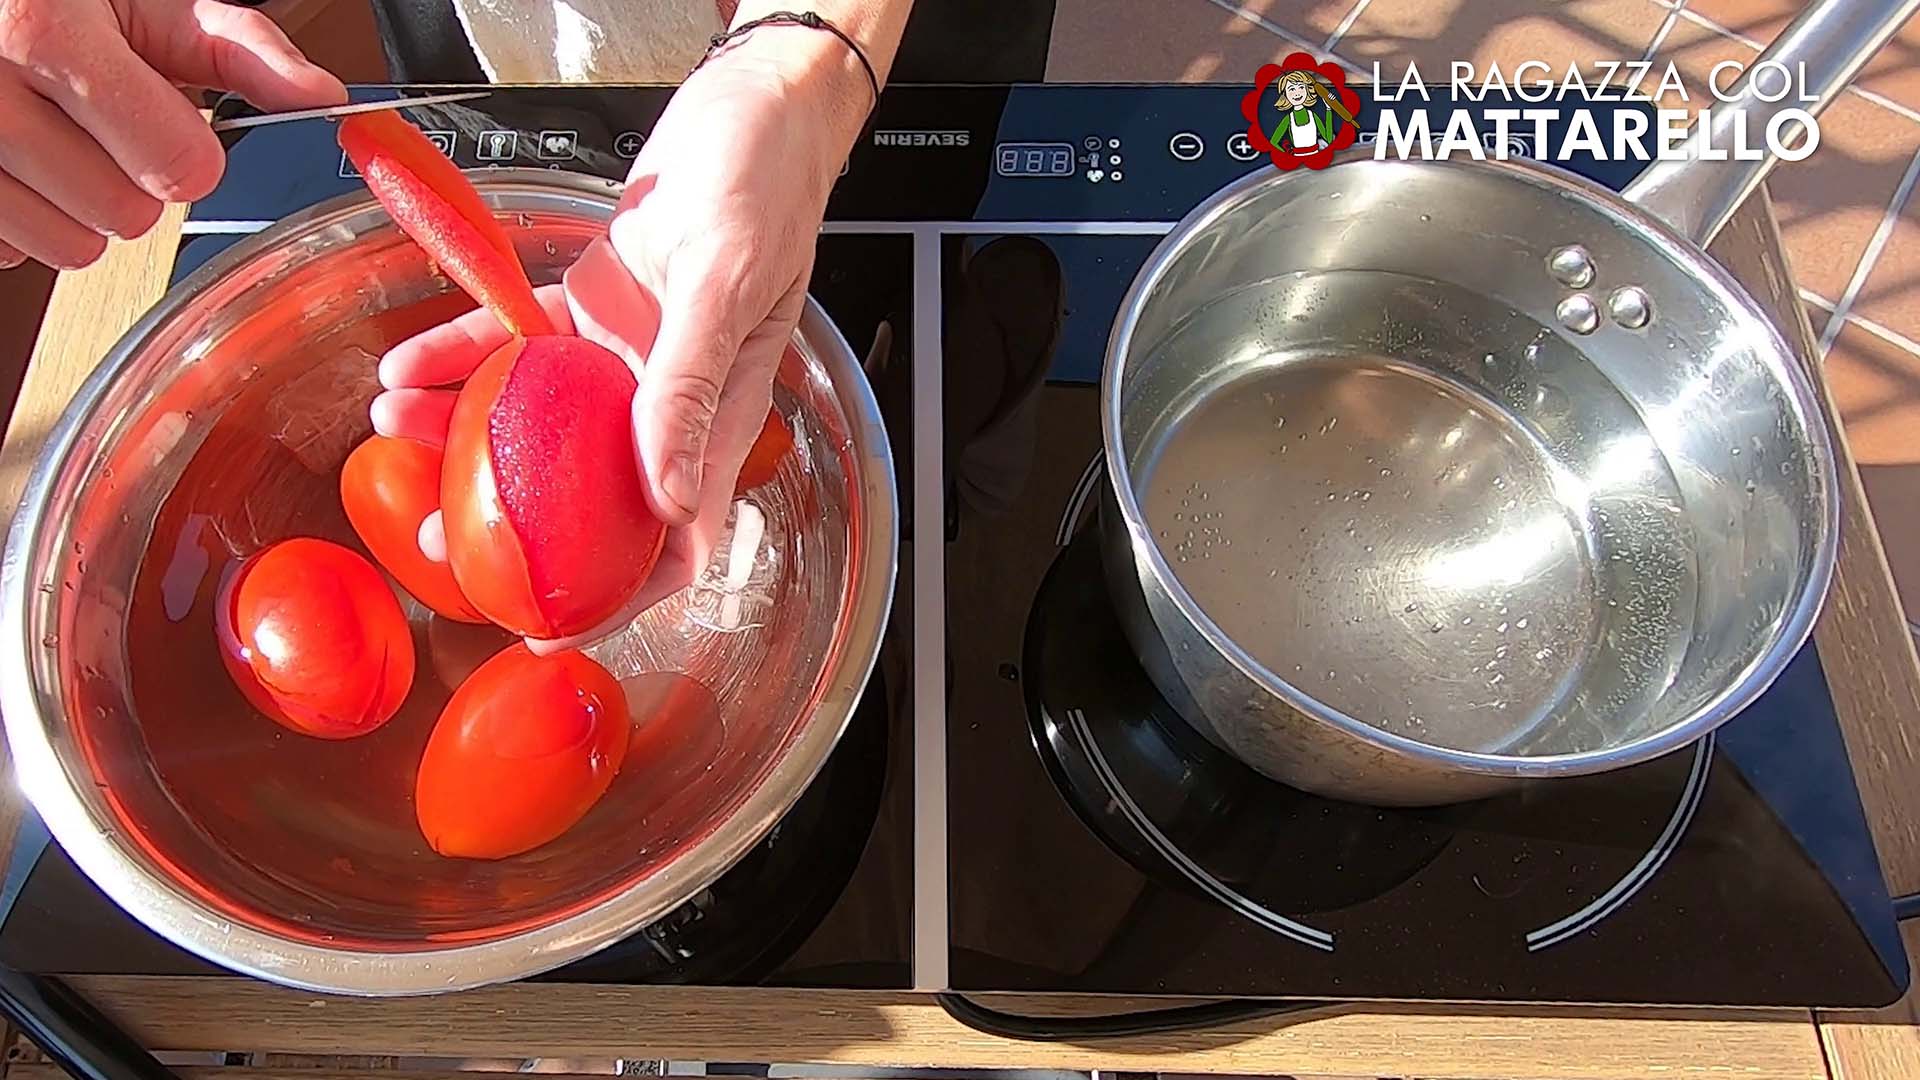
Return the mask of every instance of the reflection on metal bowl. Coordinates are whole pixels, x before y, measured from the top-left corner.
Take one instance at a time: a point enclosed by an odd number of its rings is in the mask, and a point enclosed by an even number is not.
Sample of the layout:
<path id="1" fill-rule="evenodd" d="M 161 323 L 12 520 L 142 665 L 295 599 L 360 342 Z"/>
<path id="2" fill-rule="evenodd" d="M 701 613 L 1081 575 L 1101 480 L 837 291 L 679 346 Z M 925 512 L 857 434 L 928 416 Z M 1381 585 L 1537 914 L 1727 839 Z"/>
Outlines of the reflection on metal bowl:
<path id="1" fill-rule="evenodd" d="M 395 340 L 470 306 L 367 197 L 356 194 L 310 209 L 227 251 L 179 286 L 104 359 L 49 439 L 8 542 L 4 583 L 4 704 L 8 731 L 27 793 L 73 860 L 117 902 L 160 934 L 220 964 L 300 987 L 365 994 L 421 993 L 490 983 L 550 969 L 622 938 L 709 885 L 773 826 L 823 765 L 868 680 L 892 592 L 896 526 L 891 459 L 871 392 L 847 346 L 817 307 L 809 306 L 775 392 L 799 450 L 772 482 L 742 496 L 714 564 L 696 585 L 594 650 L 636 697 L 662 703 L 637 717 L 627 764 L 606 797 L 565 836 L 524 855 L 494 863 L 445 859 L 428 850 L 412 818 L 412 771 L 433 721 L 462 672 L 505 640 L 481 628 L 444 627 L 411 607 L 422 659 L 412 695 L 395 719 L 371 736 L 335 743 L 300 738 L 252 714 L 221 672 L 208 626 L 213 592 L 226 565 L 273 540 L 303 534 L 356 543 L 337 501 L 337 467 L 367 431 L 376 355 Z M 478 181 L 485 198 L 512 219 L 515 241 L 535 281 L 554 281 L 611 214 L 615 189 L 589 176 L 503 169 Z"/>

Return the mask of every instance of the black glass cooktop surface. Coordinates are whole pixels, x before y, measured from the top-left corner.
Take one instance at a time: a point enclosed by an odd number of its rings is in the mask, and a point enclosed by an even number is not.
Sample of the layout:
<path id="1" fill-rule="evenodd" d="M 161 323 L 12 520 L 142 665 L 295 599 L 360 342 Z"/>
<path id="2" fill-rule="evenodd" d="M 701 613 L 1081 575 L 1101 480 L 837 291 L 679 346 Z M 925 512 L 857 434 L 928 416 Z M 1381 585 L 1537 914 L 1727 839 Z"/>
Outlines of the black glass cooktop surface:
<path id="1" fill-rule="evenodd" d="M 1865 1005 L 1897 998 L 1908 972 L 1816 653 L 1810 645 L 1762 700 L 1708 741 L 1623 773 L 1528 788 L 1495 800 L 1434 810 L 1377 810 L 1312 797 L 1256 776 L 1193 734 L 1152 691 L 1117 631 L 1101 582 L 1091 520 L 1099 494 L 1097 382 L 1112 316 L 1135 271 L 1172 223 L 1228 180 L 1268 165 L 1245 145 L 1240 86 L 1035 86 L 890 88 L 834 191 L 812 290 L 868 366 L 896 454 L 903 533 L 899 586 L 879 669 L 842 747 L 791 815 L 729 875 L 648 931 L 550 977 L 608 981 L 1469 1000 Z M 476 101 L 404 111 L 467 168 L 540 167 L 622 176 L 670 94 L 665 87 L 512 87 Z M 0 891 L 0 958 L 35 971 L 211 972 L 119 913 L 30 824 Z M 189 214 L 176 279 L 274 220 L 358 187 L 323 122 L 296 122 L 230 135 L 227 179 Z M 1437 132 L 1454 110 L 1479 111 L 1502 102 L 1374 102 L 1363 90 L 1364 118 L 1425 112 Z M 1572 159 L 1558 162 L 1617 188 L 1637 166 Z M 913 650 L 942 626 L 945 657 Z"/>
<path id="2" fill-rule="evenodd" d="M 1104 478 L 1098 405 L 1101 350 L 1121 295 L 1158 237 L 1069 234 L 946 237 L 945 410 L 950 511 L 945 622 L 951 666 L 947 714 L 950 982 L 955 988 L 1293 997 L 1744 1004 L 1885 1003 L 1902 993 L 1907 968 L 1816 650 L 1809 644 L 1762 699 L 1711 738 L 1634 769 L 1535 784 L 1500 798 L 1438 809 L 1377 809 L 1315 797 L 1260 777 L 1198 735 L 1156 692 L 1122 636 L 1103 578 L 1096 521 Z"/>

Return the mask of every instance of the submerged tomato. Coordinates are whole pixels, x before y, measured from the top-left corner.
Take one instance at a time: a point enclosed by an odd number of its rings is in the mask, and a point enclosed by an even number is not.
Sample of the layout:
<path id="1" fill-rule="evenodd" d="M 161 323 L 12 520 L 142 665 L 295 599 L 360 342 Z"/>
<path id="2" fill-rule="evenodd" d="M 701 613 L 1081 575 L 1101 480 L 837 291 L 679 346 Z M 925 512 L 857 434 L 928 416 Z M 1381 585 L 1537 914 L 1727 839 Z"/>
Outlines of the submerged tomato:
<path id="1" fill-rule="evenodd" d="M 430 561 L 421 552 L 417 535 L 421 521 L 439 505 L 443 454 L 439 449 L 417 441 L 374 435 L 355 448 L 342 467 L 340 477 L 341 500 L 347 516 L 358 536 L 377 560 L 407 592 L 436 613 L 463 622 L 480 623 L 486 621 L 461 592 L 447 563 Z"/>
<path id="2" fill-rule="evenodd" d="M 795 448 L 792 435 L 776 410 L 769 409 L 761 430 L 743 463 L 736 485 L 736 490 L 743 491 L 759 486 L 772 478 L 781 462 Z"/>
<path id="3" fill-rule="evenodd" d="M 453 694 L 432 732 L 418 771 L 415 800 L 420 830 L 436 852 L 451 857 L 497 859 L 523 853 L 555 839 L 580 820 L 608 789 L 626 754 L 629 734 L 628 708 L 620 685 L 604 668 L 576 650 L 539 658 L 517 643 L 480 666 Z"/>
<path id="4" fill-rule="evenodd" d="M 456 581 L 473 606 L 496 623 L 528 638 L 553 639 L 586 632 L 615 614 L 646 581 L 665 541 L 665 527 L 650 511 L 633 441 L 629 406 L 637 385 L 623 361 L 607 350 L 582 338 L 551 336 L 512 341 L 484 361 L 462 388 L 451 418 L 440 492 L 449 561 Z"/>
<path id="5" fill-rule="evenodd" d="M 406 697 L 414 675 L 415 659 L 411 632 L 395 596 L 378 570 L 354 551 L 320 539 L 297 538 L 275 544 L 245 561 L 225 584 L 216 603 L 216 632 L 221 656 L 240 691 L 264 714 L 296 732 L 328 739 L 348 738 L 372 731 L 392 717 Z"/>

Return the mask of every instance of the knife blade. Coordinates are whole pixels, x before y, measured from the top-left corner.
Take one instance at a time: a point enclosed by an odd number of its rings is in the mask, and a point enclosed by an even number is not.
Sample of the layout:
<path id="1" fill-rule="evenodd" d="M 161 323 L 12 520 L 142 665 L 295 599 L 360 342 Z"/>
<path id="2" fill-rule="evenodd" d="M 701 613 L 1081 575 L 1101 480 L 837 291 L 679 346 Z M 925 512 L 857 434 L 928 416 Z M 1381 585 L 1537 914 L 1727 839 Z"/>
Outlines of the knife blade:
<path id="1" fill-rule="evenodd" d="M 319 118 L 332 119 L 355 114 L 470 100 L 488 96 L 492 92 L 483 90 L 382 100 L 230 118 L 214 121 L 211 126 L 215 133 L 292 121 Z"/>

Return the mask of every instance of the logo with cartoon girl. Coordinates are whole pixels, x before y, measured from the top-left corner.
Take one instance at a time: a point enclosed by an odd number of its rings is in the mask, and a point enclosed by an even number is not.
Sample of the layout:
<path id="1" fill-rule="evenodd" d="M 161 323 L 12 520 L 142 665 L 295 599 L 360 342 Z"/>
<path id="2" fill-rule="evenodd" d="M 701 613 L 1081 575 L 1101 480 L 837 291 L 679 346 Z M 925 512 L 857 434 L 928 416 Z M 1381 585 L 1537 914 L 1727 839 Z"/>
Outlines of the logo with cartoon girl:
<path id="1" fill-rule="evenodd" d="M 1248 142 L 1260 151 L 1267 152 L 1277 167 L 1289 171 L 1300 166 L 1319 170 L 1330 164 L 1335 151 L 1354 145 L 1358 136 L 1357 116 L 1360 109 L 1359 94 L 1346 86 L 1346 72 L 1333 62 L 1316 63 L 1308 53 L 1300 52 L 1289 55 L 1284 63 L 1264 65 L 1257 72 L 1255 86 L 1242 100 L 1242 114 L 1249 123 Z"/>

